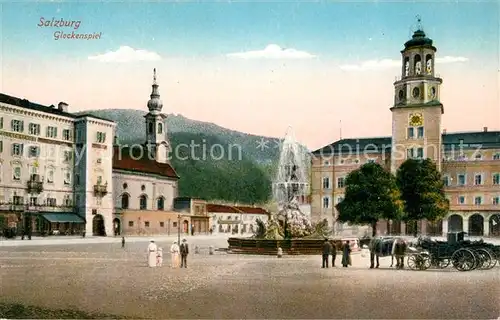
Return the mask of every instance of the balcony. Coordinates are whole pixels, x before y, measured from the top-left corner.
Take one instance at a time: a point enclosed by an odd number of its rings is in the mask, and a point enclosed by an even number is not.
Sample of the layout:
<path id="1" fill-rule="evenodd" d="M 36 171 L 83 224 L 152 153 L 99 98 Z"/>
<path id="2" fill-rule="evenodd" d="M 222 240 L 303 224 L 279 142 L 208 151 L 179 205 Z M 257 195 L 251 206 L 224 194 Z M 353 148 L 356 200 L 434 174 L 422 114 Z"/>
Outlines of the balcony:
<path id="1" fill-rule="evenodd" d="M 107 186 L 108 185 L 107 182 L 105 184 L 99 183 L 98 182 L 95 186 L 94 184 L 94 195 L 99 197 L 103 197 L 108 193 Z"/>
<path id="2" fill-rule="evenodd" d="M 43 177 L 39 177 L 41 176 L 37 174 L 32 174 L 30 178 L 27 182 L 27 192 L 30 194 L 39 194 L 43 192 Z"/>

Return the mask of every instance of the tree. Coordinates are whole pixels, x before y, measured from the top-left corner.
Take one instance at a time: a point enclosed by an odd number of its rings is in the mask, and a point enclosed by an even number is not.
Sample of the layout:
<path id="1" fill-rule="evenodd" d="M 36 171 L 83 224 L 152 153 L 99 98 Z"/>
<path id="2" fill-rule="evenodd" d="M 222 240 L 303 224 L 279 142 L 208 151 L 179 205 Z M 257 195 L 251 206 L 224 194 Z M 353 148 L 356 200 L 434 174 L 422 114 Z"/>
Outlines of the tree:
<path id="1" fill-rule="evenodd" d="M 400 167 L 397 172 L 396 179 L 398 187 L 401 193 L 401 197 L 404 203 L 404 213 L 403 221 L 413 223 L 414 228 L 414 236 L 418 235 L 417 224 L 419 220 L 425 219 L 432 222 L 444 217 L 448 213 L 449 207 L 449 201 L 446 199 L 444 191 L 444 183 L 441 175 L 433 161 L 429 159 L 422 160 L 418 159 L 407 159 Z"/>
<path id="2" fill-rule="evenodd" d="M 372 236 L 376 236 L 377 222 L 382 219 L 399 219 L 402 214 L 403 204 L 400 197 L 400 193 L 394 176 L 377 163 L 368 163 L 363 165 L 358 169 L 351 172 L 346 179 L 346 190 L 344 200 L 336 205 L 339 214 L 337 219 L 341 222 L 347 222 L 353 224 L 369 224 L 372 228 Z"/>

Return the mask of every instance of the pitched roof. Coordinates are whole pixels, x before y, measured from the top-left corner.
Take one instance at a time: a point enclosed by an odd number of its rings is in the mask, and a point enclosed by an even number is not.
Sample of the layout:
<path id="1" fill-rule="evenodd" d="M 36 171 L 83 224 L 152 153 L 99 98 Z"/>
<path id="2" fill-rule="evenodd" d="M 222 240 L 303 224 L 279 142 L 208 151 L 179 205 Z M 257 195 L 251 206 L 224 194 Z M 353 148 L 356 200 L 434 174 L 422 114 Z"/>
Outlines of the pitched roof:
<path id="1" fill-rule="evenodd" d="M 265 209 L 257 207 L 241 206 L 233 206 L 225 205 L 213 204 L 209 203 L 208 205 L 207 203 L 207 212 L 218 213 L 228 213 L 251 214 L 270 214 Z"/>
<path id="2" fill-rule="evenodd" d="M 382 151 L 391 152 L 392 137 L 369 137 L 367 138 L 363 138 L 341 139 L 314 151 L 312 153 L 316 155 L 328 155 L 352 152 L 374 152 L 381 153 Z M 484 149 L 493 148 L 500 148 L 500 131 L 479 131 L 477 132 L 468 132 L 446 133 L 442 133 L 442 144 L 445 149 L 455 148 L 459 147 L 461 143 L 463 148 L 480 146 Z"/>
<path id="3" fill-rule="evenodd" d="M 179 179 L 179 177 L 176 172 L 170 164 L 166 163 L 160 163 L 154 160 L 148 158 L 147 154 L 145 154 L 141 157 L 135 157 L 133 150 L 132 151 L 128 148 L 120 148 L 116 146 L 114 147 L 113 164 L 113 169 L 117 169 L 139 173 L 143 173 L 154 174 L 170 178 Z"/>
<path id="4" fill-rule="evenodd" d="M 31 110 L 48 113 L 52 114 L 76 119 L 77 118 L 89 117 L 106 121 L 113 122 L 112 120 L 95 116 L 90 114 L 76 114 L 64 111 L 59 109 L 55 106 L 51 105 L 52 106 L 45 106 L 37 103 L 31 102 L 29 100 L 16 97 L 0 93 L 0 102 Z"/>

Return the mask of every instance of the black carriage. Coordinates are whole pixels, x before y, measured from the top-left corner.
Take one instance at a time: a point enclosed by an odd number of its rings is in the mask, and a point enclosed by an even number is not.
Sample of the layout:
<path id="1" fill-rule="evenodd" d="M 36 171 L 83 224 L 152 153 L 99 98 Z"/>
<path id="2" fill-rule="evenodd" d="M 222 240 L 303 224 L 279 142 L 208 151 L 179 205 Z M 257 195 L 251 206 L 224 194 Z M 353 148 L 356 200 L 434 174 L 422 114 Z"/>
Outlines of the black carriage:
<path id="1" fill-rule="evenodd" d="M 495 246 L 481 241 L 473 241 L 465 240 L 466 232 L 450 232 L 447 236 L 447 241 L 439 241 L 423 237 L 419 238 L 417 243 L 418 247 L 428 252 L 431 267 L 440 268 L 446 268 L 451 264 L 454 268 L 460 271 L 470 271 L 476 269 L 491 269 L 496 265 L 497 261 L 495 251 Z"/>

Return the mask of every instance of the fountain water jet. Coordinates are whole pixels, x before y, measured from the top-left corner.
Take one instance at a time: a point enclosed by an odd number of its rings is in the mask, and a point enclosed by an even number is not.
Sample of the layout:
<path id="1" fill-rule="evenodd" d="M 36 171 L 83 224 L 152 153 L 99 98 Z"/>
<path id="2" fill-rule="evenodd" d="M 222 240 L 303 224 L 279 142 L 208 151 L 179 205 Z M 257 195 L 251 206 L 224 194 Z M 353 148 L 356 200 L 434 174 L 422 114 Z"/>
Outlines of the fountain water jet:
<path id="1" fill-rule="evenodd" d="M 309 189 L 309 178 L 307 158 L 306 153 L 302 146 L 297 143 L 294 136 L 292 128 L 288 127 L 282 144 L 278 168 L 276 177 L 273 183 L 273 197 L 278 205 L 278 211 L 277 218 L 283 229 L 283 234 L 284 238 L 298 238 L 310 235 L 312 232 L 312 225 L 308 216 L 301 212 L 299 203 L 308 197 Z"/>

